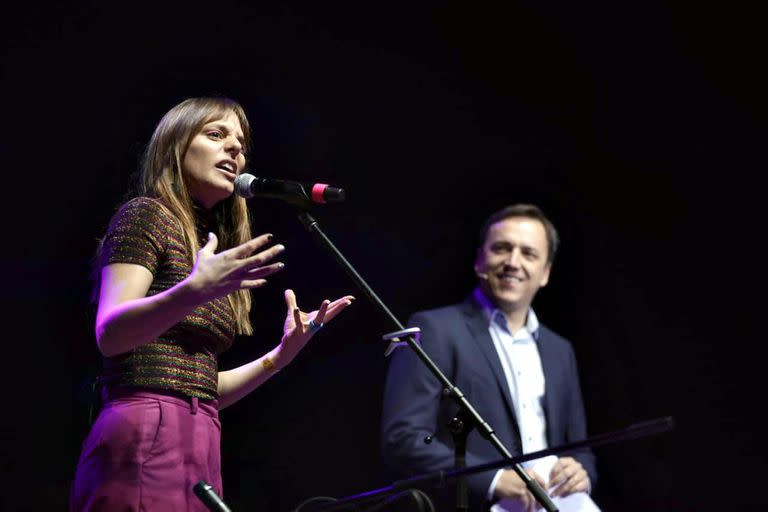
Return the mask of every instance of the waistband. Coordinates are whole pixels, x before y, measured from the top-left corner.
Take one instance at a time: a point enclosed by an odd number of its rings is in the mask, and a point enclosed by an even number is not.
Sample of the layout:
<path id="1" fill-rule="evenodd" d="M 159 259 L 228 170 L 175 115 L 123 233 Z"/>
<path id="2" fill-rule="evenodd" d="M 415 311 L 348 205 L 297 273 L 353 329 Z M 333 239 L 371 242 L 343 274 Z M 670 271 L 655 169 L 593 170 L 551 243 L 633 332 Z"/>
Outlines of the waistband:
<path id="1" fill-rule="evenodd" d="M 105 404 L 115 400 L 146 399 L 157 400 L 190 410 L 191 414 L 197 414 L 198 411 L 216 418 L 218 417 L 218 400 L 204 399 L 187 396 L 180 393 L 168 390 L 151 389 L 119 386 L 113 387 L 103 386 L 101 395 Z"/>

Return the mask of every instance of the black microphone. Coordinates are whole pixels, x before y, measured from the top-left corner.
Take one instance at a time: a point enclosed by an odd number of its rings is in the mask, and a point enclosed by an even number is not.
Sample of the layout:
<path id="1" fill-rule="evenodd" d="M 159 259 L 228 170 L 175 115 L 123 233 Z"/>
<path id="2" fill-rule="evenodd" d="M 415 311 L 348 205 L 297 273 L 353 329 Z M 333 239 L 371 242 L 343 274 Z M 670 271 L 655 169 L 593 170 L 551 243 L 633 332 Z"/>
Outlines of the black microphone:
<path id="1" fill-rule="evenodd" d="M 306 185 L 296 182 L 257 177 L 247 173 L 242 173 L 235 178 L 234 185 L 236 194 L 247 199 L 255 197 L 276 198 L 300 206 L 308 206 L 312 203 L 325 204 L 323 203 L 341 202 L 345 200 L 345 193 L 343 189 L 320 183 Z"/>
<path id="2" fill-rule="evenodd" d="M 221 498 L 205 480 L 201 480 L 192 488 L 197 496 L 206 506 L 210 511 L 217 512 L 231 512 L 230 508 L 225 504 Z"/>

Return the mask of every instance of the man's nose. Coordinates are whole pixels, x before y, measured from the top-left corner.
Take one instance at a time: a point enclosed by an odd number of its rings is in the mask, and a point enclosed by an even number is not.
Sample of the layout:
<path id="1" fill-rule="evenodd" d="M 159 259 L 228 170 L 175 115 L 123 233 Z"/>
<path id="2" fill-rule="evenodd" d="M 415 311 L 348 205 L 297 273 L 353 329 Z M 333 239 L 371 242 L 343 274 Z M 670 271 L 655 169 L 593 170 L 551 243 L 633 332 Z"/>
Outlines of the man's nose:
<path id="1" fill-rule="evenodd" d="M 521 252 L 517 249 L 513 249 L 509 253 L 505 259 L 505 264 L 509 266 L 515 267 L 519 267 L 521 258 Z"/>

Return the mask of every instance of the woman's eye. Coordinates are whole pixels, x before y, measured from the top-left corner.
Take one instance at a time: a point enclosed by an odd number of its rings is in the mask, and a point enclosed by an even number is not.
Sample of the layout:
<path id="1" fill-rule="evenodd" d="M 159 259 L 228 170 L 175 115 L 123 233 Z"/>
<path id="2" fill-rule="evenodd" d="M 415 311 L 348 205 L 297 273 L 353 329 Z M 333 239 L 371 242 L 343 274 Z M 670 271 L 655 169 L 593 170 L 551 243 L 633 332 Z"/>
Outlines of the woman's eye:
<path id="1" fill-rule="evenodd" d="M 224 137 L 223 133 L 220 131 L 215 130 L 213 131 L 208 132 L 208 136 L 214 139 L 220 139 Z"/>

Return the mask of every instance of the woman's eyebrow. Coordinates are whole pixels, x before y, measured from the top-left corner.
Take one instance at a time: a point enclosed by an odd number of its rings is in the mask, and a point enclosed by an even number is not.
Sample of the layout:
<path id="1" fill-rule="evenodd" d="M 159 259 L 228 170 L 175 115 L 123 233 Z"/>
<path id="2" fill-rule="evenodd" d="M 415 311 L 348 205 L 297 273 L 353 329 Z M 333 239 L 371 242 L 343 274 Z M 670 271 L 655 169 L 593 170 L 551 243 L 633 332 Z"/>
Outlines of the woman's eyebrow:
<path id="1" fill-rule="evenodd" d="M 233 132 L 232 128 L 220 121 L 213 121 L 206 124 L 205 127 L 213 127 L 218 128 L 226 132 L 228 134 Z M 245 143 L 244 135 L 240 134 L 242 135 L 237 135 L 237 138 L 240 143 L 243 144 Z"/>

